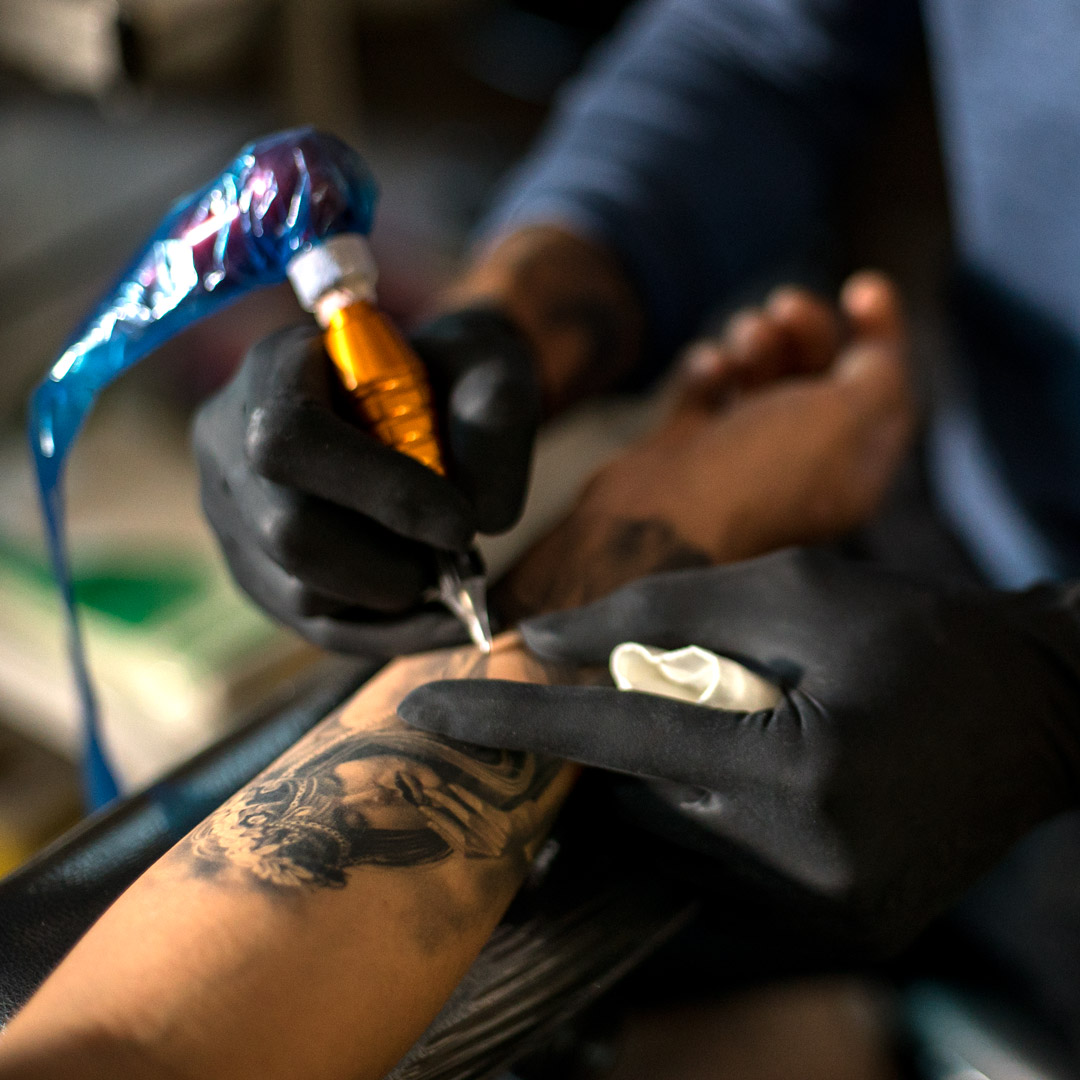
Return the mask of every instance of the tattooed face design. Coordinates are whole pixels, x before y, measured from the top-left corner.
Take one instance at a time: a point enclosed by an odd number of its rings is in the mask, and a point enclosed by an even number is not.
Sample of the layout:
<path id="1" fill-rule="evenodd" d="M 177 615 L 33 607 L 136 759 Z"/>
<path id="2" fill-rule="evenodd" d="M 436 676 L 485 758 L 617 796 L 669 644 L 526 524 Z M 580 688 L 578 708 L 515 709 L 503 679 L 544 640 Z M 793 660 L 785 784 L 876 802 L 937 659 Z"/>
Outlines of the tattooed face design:
<path id="1" fill-rule="evenodd" d="M 537 798 L 559 767 L 522 753 L 486 750 L 415 732 L 385 731 L 359 733 L 331 724 L 299 760 L 287 759 L 243 790 L 190 834 L 191 850 L 201 868 L 211 873 L 225 864 L 240 868 L 265 885 L 278 888 L 345 885 L 347 868 L 358 865 L 403 866 L 437 862 L 456 852 L 469 858 L 497 858 L 522 845 L 538 828 Z"/>
<path id="2" fill-rule="evenodd" d="M 267 884 L 286 887 L 320 883 L 344 884 L 344 876 L 339 872 L 347 863 L 350 842 L 344 831 L 335 824 L 332 803 L 336 794 L 318 788 L 327 786 L 317 778 L 282 777 L 252 785 L 224 806 L 219 813 L 198 828 L 192 838 L 196 856 L 209 861 L 223 857 Z"/>

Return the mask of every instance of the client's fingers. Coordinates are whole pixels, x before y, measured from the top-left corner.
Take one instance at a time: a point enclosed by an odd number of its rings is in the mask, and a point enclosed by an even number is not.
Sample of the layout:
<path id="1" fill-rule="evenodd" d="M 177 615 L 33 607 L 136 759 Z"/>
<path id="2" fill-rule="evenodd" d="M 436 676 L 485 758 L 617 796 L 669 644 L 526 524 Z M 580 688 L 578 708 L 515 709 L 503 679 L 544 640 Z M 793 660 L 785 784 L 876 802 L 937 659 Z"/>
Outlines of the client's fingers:
<path id="1" fill-rule="evenodd" d="M 806 290 L 791 286 L 781 286 L 771 293 L 766 302 L 766 313 L 781 333 L 785 346 L 785 374 L 814 373 L 824 370 L 833 362 L 842 343 L 842 327 L 835 308 Z"/>
<path id="2" fill-rule="evenodd" d="M 690 345 L 681 356 L 675 374 L 672 412 L 670 420 L 675 421 L 704 413 L 713 413 L 724 404 L 739 386 L 740 373 L 729 350 L 717 340 L 703 339 Z"/>
<path id="3" fill-rule="evenodd" d="M 764 308 L 737 312 L 725 326 L 722 342 L 730 354 L 733 371 L 741 389 L 748 389 L 770 381 L 785 372 L 787 346 L 785 332 Z"/>
<path id="4" fill-rule="evenodd" d="M 751 390 L 787 376 L 816 373 L 825 370 L 835 359 L 843 338 L 841 321 L 834 307 L 806 290 L 793 286 L 783 286 L 774 290 L 761 308 L 739 311 L 729 320 L 719 341 L 700 343 L 688 352 L 686 360 L 704 374 L 711 366 L 721 376 L 724 390 Z"/>
<path id="5" fill-rule="evenodd" d="M 843 286 L 840 296 L 841 307 L 850 322 L 853 336 L 901 346 L 906 344 L 907 335 L 905 318 L 899 292 L 889 278 L 876 271 L 861 271 L 851 276 Z"/>
<path id="6" fill-rule="evenodd" d="M 894 285 L 884 275 L 867 271 L 851 276 L 841 291 L 841 305 L 851 325 L 852 341 L 838 358 L 834 372 L 837 382 L 844 385 L 859 413 L 869 422 L 894 416 L 910 419 L 912 404 L 906 329 L 900 298 Z"/>
<path id="7" fill-rule="evenodd" d="M 676 412 L 690 409 L 713 411 L 725 402 L 733 392 L 754 389 L 784 376 L 820 370 L 832 362 L 839 344 L 839 325 L 835 314 L 829 306 L 805 291 L 789 286 L 775 290 L 763 308 L 740 310 L 728 320 L 720 338 L 707 338 L 694 343 L 684 352 L 679 368 Z"/>
<path id="8" fill-rule="evenodd" d="M 872 504 L 885 489 L 906 450 L 915 425 L 915 407 L 908 360 L 907 332 L 898 291 L 888 279 L 878 273 L 864 272 L 851 277 L 841 292 L 841 305 L 851 325 L 851 344 L 842 351 L 830 375 L 830 382 L 842 396 L 852 423 L 855 469 L 852 490 L 856 497 L 861 491 Z"/>

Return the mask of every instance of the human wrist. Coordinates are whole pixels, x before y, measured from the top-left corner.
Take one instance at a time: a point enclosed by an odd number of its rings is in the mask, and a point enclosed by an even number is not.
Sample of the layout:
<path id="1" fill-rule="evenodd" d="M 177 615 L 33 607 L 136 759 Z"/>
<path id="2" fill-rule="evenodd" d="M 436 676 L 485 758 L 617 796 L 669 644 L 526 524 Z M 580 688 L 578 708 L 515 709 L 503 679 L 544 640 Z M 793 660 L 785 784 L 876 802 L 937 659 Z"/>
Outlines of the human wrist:
<path id="1" fill-rule="evenodd" d="M 641 348 L 644 321 L 639 301 L 613 255 L 600 246 L 555 226 L 537 225 L 509 232 L 483 249 L 457 281 L 437 299 L 436 313 L 477 306 L 500 311 L 520 329 L 532 348 L 546 413 L 554 414 L 583 396 L 609 388 L 636 365 Z"/>
<path id="2" fill-rule="evenodd" d="M 593 474 L 580 494 L 574 514 L 599 519 L 661 522 L 690 549 L 699 553 L 707 564 L 722 564 L 764 553 L 770 546 L 761 535 L 753 502 L 744 510 L 740 485 L 733 485 L 720 497 L 709 499 L 688 499 L 682 485 L 663 482 L 663 474 L 678 475 L 680 462 L 652 452 L 657 448 L 647 441 L 602 466 Z"/>
<path id="3" fill-rule="evenodd" d="M 533 615 L 585 605 L 638 578 L 661 572 L 709 565 L 709 557 L 684 538 L 664 519 L 617 512 L 579 501 L 569 515 L 527 552 L 518 565 L 496 584 L 489 599 L 502 624 L 509 626 Z"/>

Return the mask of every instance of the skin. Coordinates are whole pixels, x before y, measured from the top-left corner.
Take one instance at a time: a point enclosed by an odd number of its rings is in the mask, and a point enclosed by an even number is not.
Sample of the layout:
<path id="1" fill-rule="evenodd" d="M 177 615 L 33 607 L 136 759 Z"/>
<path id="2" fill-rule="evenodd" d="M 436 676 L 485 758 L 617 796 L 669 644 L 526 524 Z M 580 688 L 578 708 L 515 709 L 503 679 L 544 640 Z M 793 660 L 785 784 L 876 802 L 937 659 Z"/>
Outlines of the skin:
<path id="1" fill-rule="evenodd" d="M 201 825 L 130 888 L 81 941 L 0 1038 L 0 1080 L 116 1077 L 380 1078 L 423 1031 L 469 966 L 506 908 L 572 781 L 573 769 L 522 755 L 495 755 L 405 729 L 394 710 L 409 689 L 436 678 L 490 677 L 539 682 L 571 677 L 542 667 L 510 636 L 485 660 L 469 649 L 422 654 L 395 662 Z M 687 356 L 676 406 L 663 426 L 597 475 L 567 519 L 527 554 L 498 591 L 502 608 L 513 615 L 583 603 L 646 573 L 762 552 L 753 545 L 846 527 L 883 492 L 911 424 L 892 287 L 876 277 L 848 284 L 840 312 L 803 294 L 772 297 L 764 308 L 731 324 L 721 338 Z M 587 329 L 554 331 L 540 319 L 536 333 L 553 341 L 547 386 L 553 402 L 583 383 L 575 369 L 599 339 Z M 791 479 L 776 444 L 793 433 L 816 458 Z M 858 499 L 822 502 L 821 489 L 863 477 Z M 884 425 L 894 431 L 867 464 L 863 456 Z M 607 299 L 622 302 L 616 275 Z"/>
<path id="2" fill-rule="evenodd" d="M 732 561 L 792 544 L 827 540 L 866 520 L 880 502 L 911 440 L 915 413 L 907 368 L 907 337 L 896 289 L 881 275 L 862 272 L 845 283 L 837 312 L 802 291 L 787 288 L 773 292 L 762 309 L 736 314 L 718 340 L 695 343 L 684 358 L 682 397 L 669 424 L 596 475 L 585 498 L 599 511 L 617 505 L 637 506 L 644 517 L 677 520 L 680 534 L 714 561 Z"/>
<path id="3" fill-rule="evenodd" d="M 464 811 L 434 836 L 448 841 L 440 855 L 417 859 L 405 848 L 380 865 L 359 851 L 340 865 L 323 864 L 324 878 L 305 876 L 306 865 L 273 848 L 273 832 L 252 823 L 251 810 L 276 818 L 264 793 L 284 776 L 331 784 L 332 808 L 305 800 L 318 826 L 338 825 L 350 838 L 415 823 L 384 797 L 403 775 L 434 798 L 451 790 L 454 771 L 433 753 L 434 768 L 396 769 L 393 756 L 360 757 L 372 739 L 388 735 L 416 740 L 395 716 L 396 703 L 417 682 L 447 674 L 546 681 L 550 675 L 507 635 L 487 659 L 470 649 L 442 650 L 393 663 L 149 870 L 94 926 L 6 1031 L 0 1045 L 0 1077 L 190 1077 L 194 1078 L 381 1077 L 420 1035 L 462 976 L 503 912 L 576 771 L 556 764 L 515 811 L 477 805 L 475 822 Z M 374 804 L 380 811 L 362 827 L 348 821 Z M 310 759 L 334 754 L 345 760 L 312 766 Z M 345 823 L 332 822 L 327 810 L 344 810 Z M 518 754 L 520 772 L 530 770 L 533 760 Z M 117 1060 L 133 1063 L 122 1075 L 113 1071 Z M 471 766 L 482 779 L 486 766 L 478 759 Z M 374 1028 L 356 1019 L 378 1015 Z"/>

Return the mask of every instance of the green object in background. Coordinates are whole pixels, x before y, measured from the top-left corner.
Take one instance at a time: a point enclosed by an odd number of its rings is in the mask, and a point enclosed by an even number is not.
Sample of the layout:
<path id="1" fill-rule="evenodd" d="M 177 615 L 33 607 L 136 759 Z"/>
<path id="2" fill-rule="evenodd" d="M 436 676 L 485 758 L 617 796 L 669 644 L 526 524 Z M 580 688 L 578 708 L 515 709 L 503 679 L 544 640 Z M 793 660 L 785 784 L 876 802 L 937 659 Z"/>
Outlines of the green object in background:
<path id="1" fill-rule="evenodd" d="M 143 785 L 233 727 L 288 679 L 319 657 L 318 652 L 276 625 L 238 590 L 212 549 L 200 550 L 181 534 L 173 547 L 152 538 L 84 551 L 76 560 L 74 582 L 77 603 L 103 695 L 107 728 L 126 786 Z M 78 751 L 76 717 L 64 647 L 64 625 L 56 587 L 43 557 L 29 542 L 0 533 L 0 711 L 5 719 L 32 737 L 72 755 Z"/>
<path id="2" fill-rule="evenodd" d="M 139 626 L 163 617 L 178 605 L 193 603 L 208 590 L 205 569 L 181 558 L 167 562 L 152 559 L 138 565 L 129 560 L 105 559 L 94 565 L 77 569 L 74 575 L 74 592 L 78 604 L 99 614 L 133 626 Z M 51 590 L 55 587 L 50 570 L 43 560 L 0 539 L 0 563 L 9 571 L 34 586 Z"/>
<path id="3" fill-rule="evenodd" d="M 171 566 L 137 572 L 103 569 L 99 572 L 76 575 L 74 582 L 74 592 L 77 603 L 112 618 L 137 626 L 158 618 L 176 605 L 194 601 L 204 589 L 198 574 L 193 569 Z"/>

